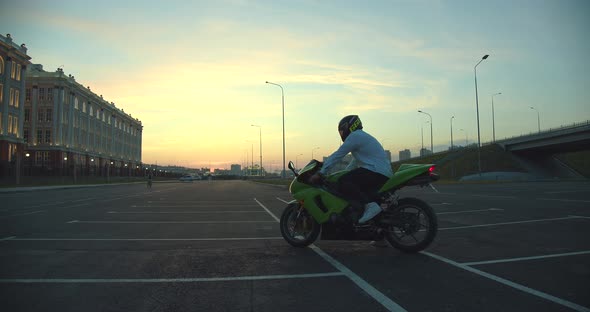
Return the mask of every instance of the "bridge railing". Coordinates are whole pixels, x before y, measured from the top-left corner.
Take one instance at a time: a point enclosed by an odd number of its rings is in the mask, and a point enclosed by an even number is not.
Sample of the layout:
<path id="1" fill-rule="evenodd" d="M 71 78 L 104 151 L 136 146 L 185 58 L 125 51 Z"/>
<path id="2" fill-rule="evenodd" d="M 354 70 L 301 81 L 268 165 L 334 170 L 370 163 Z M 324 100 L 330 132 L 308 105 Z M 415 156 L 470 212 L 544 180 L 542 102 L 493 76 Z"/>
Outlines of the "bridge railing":
<path id="1" fill-rule="evenodd" d="M 525 134 L 510 137 L 506 137 L 503 139 L 497 140 L 494 142 L 490 141 L 483 143 L 482 141 L 482 145 L 487 145 L 497 143 L 501 143 L 511 141 L 517 139 L 537 136 L 541 136 L 559 131 L 569 130 L 584 127 L 590 126 L 590 120 L 588 120 L 583 122 L 579 122 L 567 125 L 563 125 L 559 127 L 555 128 L 544 129 L 539 132 L 532 132 Z"/>

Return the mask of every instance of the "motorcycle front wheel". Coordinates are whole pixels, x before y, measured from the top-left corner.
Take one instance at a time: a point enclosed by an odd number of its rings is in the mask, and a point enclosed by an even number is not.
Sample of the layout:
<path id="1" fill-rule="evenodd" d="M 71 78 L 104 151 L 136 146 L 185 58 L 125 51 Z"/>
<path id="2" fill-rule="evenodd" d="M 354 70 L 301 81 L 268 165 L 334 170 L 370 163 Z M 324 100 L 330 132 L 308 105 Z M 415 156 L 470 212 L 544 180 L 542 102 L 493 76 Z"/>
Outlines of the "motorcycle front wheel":
<path id="1" fill-rule="evenodd" d="M 392 221 L 385 232 L 385 237 L 392 246 L 404 252 L 413 253 L 423 250 L 431 244 L 437 234 L 438 226 L 437 218 L 431 206 L 421 200 L 414 198 L 404 198 L 399 200 L 398 205 L 385 212 L 386 217 Z"/>
<path id="2" fill-rule="evenodd" d="M 283 238 L 291 245 L 295 247 L 305 247 L 313 243 L 317 238 L 320 232 L 321 226 L 300 204 L 296 203 L 297 204 L 291 204 L 286 207 L 283 212 L 280 221 L 280 228 Z"/>

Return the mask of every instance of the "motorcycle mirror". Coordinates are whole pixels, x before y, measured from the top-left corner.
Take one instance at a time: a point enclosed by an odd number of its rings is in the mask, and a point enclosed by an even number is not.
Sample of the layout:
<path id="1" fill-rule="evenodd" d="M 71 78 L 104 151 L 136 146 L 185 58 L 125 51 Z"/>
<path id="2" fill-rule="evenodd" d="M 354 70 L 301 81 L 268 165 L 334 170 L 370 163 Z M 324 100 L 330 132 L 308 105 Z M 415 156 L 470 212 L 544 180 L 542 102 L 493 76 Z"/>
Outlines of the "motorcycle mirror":
<path id="1" fill-rule="evenodd" d="M 299 176 L 298 175 L 296 171 L 296 167 L 295 169 L 294 165 L 292 161 L 289 161 L 288 166 L 289 169 L 293 172 L 295 176 Z"/>

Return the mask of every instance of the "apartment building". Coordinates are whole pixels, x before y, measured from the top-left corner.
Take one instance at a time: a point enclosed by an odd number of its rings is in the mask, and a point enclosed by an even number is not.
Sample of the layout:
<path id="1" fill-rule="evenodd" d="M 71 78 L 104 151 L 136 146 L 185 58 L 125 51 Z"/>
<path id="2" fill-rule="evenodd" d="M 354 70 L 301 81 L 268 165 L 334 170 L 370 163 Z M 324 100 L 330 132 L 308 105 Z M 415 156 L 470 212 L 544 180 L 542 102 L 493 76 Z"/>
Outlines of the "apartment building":
<path id="1" fill-rule="evenodd" d="M 141 157 L 142 129 L 142 122 L 126 113 L 112 102 L 107 101 L 100 95 L 95 94 L 90 87 L 86 87 L 76 81 L 74 76 L 65 74 L 61 67 L 54 71 L 45 71 L 42 65 L 33 64 L 26 70 L 26 83 L 23 112 L 23 128 L 22 137 L 26 145 L 24 164 L 24 174 L 75 175 L 84 176 L 88 175 L 113 176 L 142 175 Z"/>
<path id="2" fill-rule="evenodd" d="M 13 175 L 16 167 L 21 161 L 20 157 L 24 146 L 23 133 L 23 126 L 24 106 L 22 94 L 24 94 L 25 86 L 24 72 L 29 65 L 31 57 L 27 56 L 27 49 L 25 44 L 18 45 L 14 43 L 10 33 L 5 36 L 0 35 L 0 177 Z"/>

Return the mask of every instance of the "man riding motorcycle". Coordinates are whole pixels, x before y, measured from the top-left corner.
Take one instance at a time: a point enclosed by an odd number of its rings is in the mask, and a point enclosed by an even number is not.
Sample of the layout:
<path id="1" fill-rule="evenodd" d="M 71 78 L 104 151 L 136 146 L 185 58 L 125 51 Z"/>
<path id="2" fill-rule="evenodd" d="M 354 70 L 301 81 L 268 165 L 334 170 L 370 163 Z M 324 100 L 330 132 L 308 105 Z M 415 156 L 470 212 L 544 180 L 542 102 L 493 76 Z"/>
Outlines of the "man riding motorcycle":
<path id="1" fill-rule="evenodd" d="M 327 158 L 320 171 L 310 178 L 311 183 L 320 183 L 326 173 L 345 156 L 349 153 L 353 155 L 353 160 L 346 169 L 351 170 L 342 176 L 339 180 L 337 188 L 344 198 L 349 200 L 354 210 L 358 212 L 364 208 L 363 215 L 358 219 L 358 223 L 365 223 L 377 215 L 382 211 L 381 207 L 375 202 L 378 190 L 393 174 L 390 162 L 386 156 L 385 152 L 379 141 L 363 130 L 362 122 L 357 115 L 349 115 L 341 119 L 338 125 L 338 130 L 343 143 L 339 148 Z"/>

